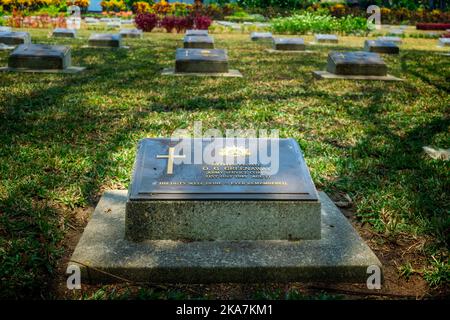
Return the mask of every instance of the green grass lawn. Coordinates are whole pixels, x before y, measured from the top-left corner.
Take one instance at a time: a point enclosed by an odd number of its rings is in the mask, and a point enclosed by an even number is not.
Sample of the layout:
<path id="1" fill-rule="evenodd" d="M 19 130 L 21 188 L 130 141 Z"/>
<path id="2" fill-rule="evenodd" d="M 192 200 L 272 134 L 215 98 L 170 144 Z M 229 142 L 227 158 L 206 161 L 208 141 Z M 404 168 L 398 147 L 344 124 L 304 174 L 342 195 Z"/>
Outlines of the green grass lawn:
<path id="1" fill-rule="evenodd" d="M 55 267 L 59 258 L 64 254 L 63 239 L 80 210 L 93 208 L 104 189 L 128 188 L 137 142 L 143 137 L 168 137 L 177 128 L 192 128 L 194 121 L 203 121 L 203 128 L 236 129 L 279 129 L 282 137 L 294 137 L 302 148 L 316 186 L 331 195 L 348 194 L 353 201 L 353 210 L 359 219 L 370 224 L 376 238 L 395 240 L 405 234 L 427 240 L 421 250 L 427 256 L 425 263 L 410 262 L 411 268 L 403 267 L 403 273 L 416 272 L 432 286 L 446 286 L 449 282 L 448 250 L 450 223 L 450 161 L 432 160 L 422 152 L 422 145 L 450 148 L 450 58 L 437 54 L 436 39 L 406 39 L 399 56 L 385 56 L 391 74 L 403 78 L 405 82 L 314 81 L 310 71 L 325 69 L 328 50 L 355 50 L 362 47 L 364 38 L 344 37 L 338 46 L 314 46 L 314 53 L 297 55 L 270 55 L 263 51 L 264 46 L 250 41 L 247 34 L 215 34 L 216 47 L 228 49 L 231 68 L 240 70 L 244 78 L 160 77 L 161 68 L 174 66 L 175 49 L 181 45 L 181 35 L 157 33 L 148 34 L 141 40 L 127 40 L 130 50 L 114 50 L 85 48 L 88 32 L 81 32 L 81 40 L 48 39 L 49 30 L 32 30 L 33 42 L 71 44 L 73 65 L 87 67 L 86 71 L 76 75 L 0 73 L 0 297 L 50 297 L 48 286 L 56 275 Z M 0 66 L 6 65 L 8 53 L 0 50 Z"/>

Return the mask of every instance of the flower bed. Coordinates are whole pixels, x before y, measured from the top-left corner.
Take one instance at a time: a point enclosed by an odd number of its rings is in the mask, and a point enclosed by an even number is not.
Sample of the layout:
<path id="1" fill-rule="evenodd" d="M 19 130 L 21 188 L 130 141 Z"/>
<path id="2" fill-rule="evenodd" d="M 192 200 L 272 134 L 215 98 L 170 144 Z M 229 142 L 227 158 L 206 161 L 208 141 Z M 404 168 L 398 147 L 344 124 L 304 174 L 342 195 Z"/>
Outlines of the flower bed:
<path id="1" fill-rule="evenodd" d="M 102 10 L 107 12 L 111 11 L 113 12 L 117 12 L 126 11 L 127 9 L 127 5 L 126 7 L 125 1 L 119 0 L 103 0 L 101 3 Z"/>
<path id="2" fill-rule="evenodd" d="M 108 16 L 130 16 L 131 14 L 148 13 L 154 13 L 161 17 L 168 16 L 186 17 L 194 13 L 198 16 L 206 16 L 217 20 L 222 19 L 226 16 L 234 15 L 237 12 L 244 12 L 237 4 L 222 4 L 224 5 L 213 4 L 203 5 L 202 1 L 196 0 L 194 4 L 188 4 L 177 2 L 169 3 L 164 0 L 155 3 L 151 0 L 143 0 L 139 1 L 127 0 L 102 0 L 101 4 L 103 12 L 102 14 Z M 100 14 L 86 12 L 89 5 L 90 0 L 0 0 L 0 16 L 3 14 L 11 15 L 13 11 L 19 11 L 24 15 L 33 15 L 48 14 L 55 17 L 61 14 L 66 14 L 68 5 L 75 5 L 79 6 L 84 16 L 91 16 L 96 17 Z"/>
<path id="3" fill-rule="evenodd" d="M 55 28 L 57 27 L 62 28 L 66 28 L 66 18 L 63 14 L 57 17 L 52 17 L 47 14 L 43 14 L 34 16 L 25 16 L 19 13 L 16 12 L 6 21 L 6 25 L 16 28 Z"/>
<path id="4" fill-rule="evenodd" d="M 294 15 L 290 17 L 273 19 L 271 22 L 271 29 L 275 32 L 280 33 L 303 34 L 310 32 L 319 33 L 339 32 L 344 34 L 363 33 L 367 31 L 367 26 L 366 19 L 358 17 L 348 16 L 341 18 L 337 18 L 329 15 L 321 14 L 317 14 L 309 12 L 302 12 L 304 13 Z"/>
<path id="5" fill-rule="evenodd" d="M 86 11 L 89 5 L 89 0 L 0 0 L 0 7 L 6 12 L 11 12 L 14 10 L 18 10 L 31 12 L 36 11 L 43 9 L 57 10 L 59 12 L 65 12 L 67 7 L 67 6 L 74 5 L 80 7 L 81 11 L 84 12 Z"/>
<path id="6" fill-rule="evenodd" d="M 153 0 L 102 0 L 103 16 L 126 17 L 130 19 L 132 15 L 141 14 L 156 14 L 161 22 L 165 17 L 169 17 L 164 24 L 169 29 L 183 29 L 182 25 L 188 23 L 185 18 L 198 16 L 218 20 L 226 20 L 236 22 L 261 22 L 274 18 L 273 25 L 274 31 L 290 33 L 319 32 L 339 32 L 344 34 L 364 32 L 363 20 L 367 20 L 367 14 L 364 6 L 350 6 L 342 4 L 316 3 L 311 5 L 312 1 L 284 0 L 265 1 L 261 0 L 237 0 L 237 3 L 217 4 L 218 3 L 204 4 L 199 0 L 195 0 L 193 4 L 174 2 L 170 3 L 164 0 L 155 3 Z M 440 10 L 427 10 L 422 7 L 410 5 L 407 8 L 393 5 L 388 8 L 381 6 L 381 19 L 383 24 L 400 24 L 417 23 L 417 29 L 424 30 L 444 30 L 450 28 L 450 11 Z M 41 16 L 48 15 L 55 18 L 65 14 L 68 5 L 76 5 L 80 7 L 84 16 L 91 16 L 93 13 L 86 13 L 90 0 L 0 0 L 0 14 L 11 15 L 14 10 L 25 16 Z M 299 21 L 299 16 L 308 19 L 305 21 Z"/>
<path id="7" fill-rule="evenodd" d="M 153 13 L 159 16 L 186 16 L 190 15 L 194 12 L 199 15 L 203 16 L 207 16 L 213 19 L 222 19 L 226 16 L 234 15 L 237 12 L 243 12 L 242 8 L 235 4 L 225 4 L 221 6 L 214 4 L 205 5 L 199 1 L 195 1 L 194 4 L 188 4 L 177 2 L 168 3 L 167 1 L 163 0 L 152 4 L 147 1 L 137 1 L 133 3 L 132 8 L 135 13 Z"/>
<path id="8" fill-rule="evenodd" d="M 450 29 L 450 23 L 419 23 L 417 24 L 416 25 L 416 29 L 419 30 L 445 30 Z"/>
<path id="9" fill-rule="evenodd" d="M 162 18 L 156 14 L 150 13 L 141 13 L 136 16 L 135 21 L 137 27 L 145 32 L 150 32 L 156 27 L 160 27 L 164 29 L 169 33 L 175 31 L 179 33 L 183 32 L 188 29 L 203 29 L 207 30 L 213 21 L 209 17 L 200 15 L 196 16 L 192 15 L 184 17 L 179 17 L 171 15 L 164 16 Z"/>
<path id="10" fill-rule="evenodd" d="M 350 15 L 357 17 L 368 17 L 366 10 L 369 2 L 365 1 L 360 1 L 362 6 L 350 6 L 343 4 L 317 3 L 310 5 L 311 1 L 302 1 L 278 0 L 270 1 L 254 0 L 244 1 L 242 0 L 237 2 L 243 5 L 250 2 L 253 4 L 244 9 L 252 13 L 259 13 L 269 18 L 274 18 L 290 16 L 294 11 L 304 10 L 304 11 L 320 13 L 330 15 L 338 18 Z M 443 22 L 450 22 L 450 5 L 446 10 L 430 9 L 425 9 L 419 6 L 409 6 L 408 8 L 404 6 L 394 6 L 390 7 L 381 7 L 381 19 L 383 24 L 412 24 L 420 22 L 432 22 L 436 23 Z M 387 0 L 383 5 L 388 6 Z"/>

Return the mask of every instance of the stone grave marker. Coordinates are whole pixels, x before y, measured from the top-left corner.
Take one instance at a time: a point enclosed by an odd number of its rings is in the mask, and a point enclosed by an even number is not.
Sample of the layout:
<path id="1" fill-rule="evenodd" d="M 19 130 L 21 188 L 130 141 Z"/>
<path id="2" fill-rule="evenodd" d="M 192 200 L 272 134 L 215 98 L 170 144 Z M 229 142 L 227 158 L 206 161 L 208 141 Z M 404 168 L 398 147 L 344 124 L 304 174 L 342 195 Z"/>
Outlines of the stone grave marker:
<path id="1" fill-rule="evenodd" d="M 75 38 L 76 36 L 76 30 L 74 29 L 59 28 L 55 28 L 52 33 L 52 36 L 55 37 L 62 37 Z"/>
<path id="2" fill-rule="evenodd" d="M 10 27 L 0 26 L 0 32 L 12 32 L 12 28 Z"/>
<path id="3" fill-rule="evenodd" d="M 400 44 L 402 43 L 402 39 L 399 37 L 388 36 L 384 36 L 382 37 L 378 37 L 377 40 L 384 41 L 394 42 L 395 43 Z"/>
<path id="4" fill-rule="evenodd" d="M 381 76 L 385 76 L 387 73 L 387 66 L 378 54 L 366 52 L 331 52 L 328 57 L 327 71 L 334 74 L 343 75 L 358 75 Z"/>
<path id="5" fill-rule="evenodd" d="M 217 24 L 225 27 L 230 28 L 234 30 L 241 30 L 241 25 L 238 23 L 226 21 L 222 21 L 218 20 L 220 21 L 216 21 Z"/>
<path id="6" fill-rule="evenodd" d="M 251 40 L 254 41 L 273 41 L 273 37 L 272 33 L 268 32 L 252 32 L 250 36 Z"/>
<path id="7" fill-rule="evenodd" d="M 214 40 L 212 37 L 208 36 L 185 36 L 183 42 L 184 49 L 185 48 L 189 48 L 208 49 L 214 49 Z"/>
<path id="8" fill-rule="evenodd" d="M 2 43 L 6 45 L 12 45 L 27 44 L 31 43 L 31 37 L 29 33 L 27 32 L 16 32 L 12 31 L 10 32 L 6 31 L 8 32 L 0 32 L 0 43 Z"/>
<path id="9" fill-rule="evenodd" d="M 338 39 L 337 35 L 331 34 L 316 34 L 315 37 L 315 42 L 318 43 L 338 43 L 339 40 Z"/>
<path id="10" fill-rule="evenodd" d="M 404 30 L 402 29 L 395 28 L 397 29 L 392 29 L 389 31 L 389 35 L 400 36 L 404 34 Z"/>
<path id="11" fill-rule="evenodd" d="M 204 50 L 200 49 L 176 49 L 176 63 L 175 72 L 202 73 L 228 73 L 228 56 L 226 50 L 220 49 L 208 49 Z"/>
<path id="12" fill-rule="evenodd" d="M 90 281 L 96 283 L 126 278 L 133 281 L 177 283 L 236 282 L 336 281 L 367 283 L 367 267 L 377 267 L 381 274 L 381 263 L 330 199 L 322 192 L 317 192 L 300 148 L 294 139 L 246 139 L 237 143 L 235 139 L 185 139 L 180 148 L 178 139 L 153 138 L 140 141 L 129 191 L 123 190 L 108 191 L 102 197 L 71 258 L 81 269 L 83 283 Z M 259 152 L 262 145 L 274 161 L 276 169 L 272 170 L 272 163 L 264 161 Z M 215 161 L 206 160 L 205 154 L 220 156 Z"/>
<path id="13" fill-rule="evenodd" d="M 24 44 L 18 46 L 10 55 L 8 61 L 8 67 L 1 68 L 2 71 L 42 72 L 52 72 L 75 73 L 84 70 L 85 68 L 71 66 L 71 52 L 70 47 L 66 46 L 54 45 L 32 44 Z"/>
<path id="14" fill-rule="evenodd" d="M 256 163 L 240 164 L 203 164 L 177 165 L 175 160 L 187 157 L 174 152 L 175 148 L 170 146 L 170 140 L 148 139 L 142 142 L 136 162 L 134 176 L 126 209 L 127 224 L 125 237 L 134 241 L 153 239 L 228 240 L 259 240 L 320 239 L 320 206 L 317 193 L 297 144 L 292 140 L 281 139 L 279 147 L 282 157 L 279 165 L 282 169 L 275 175 L 266 174 L 269 168 Z M 254 151 L 251 146 L 219 146 L 220 141 L 217 145 L 217 152 L 225 157 L 228 153 L 231 160 L 248 158 Z M 177 222 L 158 217 L 157 213 L 177 216 Z M 276 226 L 269 227 L 268 221 L 276 222 Z M 174 207 L 172 200 L 183 205 Z M 203 150 L 210 143 L 204 140 Z M 257 205 L 260 200 L 264 200 L 264 206 Z M 151 217 L 145 212 L 155 212 Z M 283 204 L 279 201 L 288 201 Z"/>
<path id="15" fill-rule="evenodd" d="M 328 54 L 327 71 L 317 71 L 313 72 L 314 76 L 319 79 L 328 79 L 326 78 L 341 79 L 368 80 L 401 80 L 387 74 L 388 69 L 386 63 L 383 61 L 378 53 L 361 51 L 357 51 L 353 52 L 332 52 Z"/>
<path id="16" fill-rule="evenodd" d="M 274 41 L 274 48 L 275 50 L 284 51 L 304 51 L 305 49 L 305 44 L 303 39 L 301 38 L 275 38 Z"/>
<path id="17" fill-rule="evenodd" d="M 94 47 L 102 47 L 117 48 L 122 47 L 122 38 L 120 34 L 100 34 L 96 33 L 98 34 L 92 34 L 88 40 L 89 46 Z"/>
<path id="18" fill-rule="evenodd" d="M 136 29 L 123 29 L 118 33 L 124 38 L 142 38 L 143 33 L 142 30 Z"/>
<path id="19" fill-rule="evenodd" d="M 396 43 L 388 41 L 376 40 L 367 40 L 365 41 L 365 45 L 364 47 L 365 51 L 378 53 L 395 54 L 399 54 L 399 48 Z"/>
<path id="20" fill-rule="evenodd" d="M 186 30 L 185 35 L 186 36 L 208 36 L 208 30 L 188 29 L 190 30 Z"/>
<path id="21" fill-rule="evenodd" d="M 86 24 L 99 24 L 101 21 L 100 20 L 96 18 L 86 17 L 84 20 Z"/>
<path id="22" fill-rule="evenodd" d="M 122 20 L 121 21 L 121 25 L 132 25 L 134 24 L 134 20 L 132 19 L 124 19 Z"/>
<path id="23" fill-rule="evenodd" d="M 212 76 L 239 77 L 243 77 L 238 70 L 229 69 L 227 51 L 223 49 L 196 49 L 198 48 L 190 49 L 179 48 L 176 50 L 175 69 L 168 68 L 163 70 L 163 75 L 194 75 L 203 76 L 207 75 Z"/>
<path id="24" fill-rule="evenodd" d="M 112 20 L 114 21 L 108 22 L 106 24 L 107 29 L 117 29 L 121 28 L 121 23 L 122 22 L 118 21 Z"/>

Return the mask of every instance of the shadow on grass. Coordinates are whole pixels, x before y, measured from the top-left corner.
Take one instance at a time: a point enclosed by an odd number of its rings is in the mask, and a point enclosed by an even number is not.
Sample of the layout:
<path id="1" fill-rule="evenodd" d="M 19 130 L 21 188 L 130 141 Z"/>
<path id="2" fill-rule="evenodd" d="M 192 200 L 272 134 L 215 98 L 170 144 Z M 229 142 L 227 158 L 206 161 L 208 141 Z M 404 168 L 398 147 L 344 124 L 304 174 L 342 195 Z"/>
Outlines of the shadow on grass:
<path id="1" fill-rule="evenodd" d="M 407 115 L 402 119 L 393 119 L 386 116 L 385 92 L 381 90 L 372 91 L 368 85 L 366 92 L 370 92 L 370 104 L 359 110 L 357 104 L 351 104 L 345 109 L 348 115 L 366 129 L 355 146 L 349 150 L 350 156 L 343 161 L 338 179 L 328 186 L 346 191 L 358 198 L 365 198 L 364 203 L 359 205 L 357 214 L 366 221 L 370 222 L 379 230 L 385 230 L 397 217 L 399 230 L 433 235 L 442 248 L 448 248 L 450 232 L 450 220 L 448 220 L 448 211 L 450 207 L 448 196 L 449 183 L 448 174 L 449 166 L 448 162 L 430 159 L 423 154 L 422 146 L 445 143 L 439 147 L 448 148 L 448 141 L 441 137 L 450 131 L 450 118 L 445 115 L 407 120 Z M 396 125 L 396 121 L 408 123 L 404 131 Z M 388 212 L 388 217 L 381 217 L 383 211 Z"/>
<path id="2" fill-rule="evenodd" d="M 0 297 L 37 297 L 48 294 L 48 277 L 52 274 L 55 261 L 61 253 L 60 242 L 65 224 L 71 217 L 73 209 L 93 204 L 108 175 L 117 175 L 107 169 L 118 164 L 112 155 L 125 146 L 135 145 L 130 139 L 130 132 L 140 131 L 139 120 L 132 110 L 126 115 L 127 121 L 121 121 L 124 116 L 119 104 L 110 109 L 100 107 L 89 101 L 97 90 L 109 90 L 113 93 L 115 87 L 123 87 L 124 83 L 130 88 L 146 85 L 138 75 L 143 62 L 129 58 L 129 52 L 122 50 L 111 51 L 82 49 L 76 59 L 83 62 L 90 67 L 86 72 L 72 76 L 29 74 L 2 74 L 0 80 L 4 86 L 1 98 L 0 119 L 1 162 L 0 170 L 2 195 L 0 199 L 0 232 L 1 236 L 0 271 L 2 286 Z M 160 65 L 148 63 L 155 56 L 149 55 L 146 61 L 150 71 L 160 69 Z"/>
<path id="3" fill-rule="evenodd" d="M 78 208 L 95 205 L 100 192 L 106 188 L 124 188 L 128 185 L 136 142 L 148 134 L 161 135 L 192 120 L 190 113 L 207 111 L 210 122 L 223 118 L 223 125 L 258 125 L 256 120 L 233 123 L 233 115 L 251 103 L 253 108 L 272 103 L 288 109 L 282 116 L 291 118 L 302 112 L 319 130 L 322 125 L 315 117 L 326 111 L 344 110 L 345 116 L 365 128 L 353 147 L 347 148 L 349 156 L 341 158 L 338 167 L 338 179 L 324 183 L 323 188 L 344 190 L 357 198 L 359 216 L 380 227 L 379 211 L 385 208 L 403 217 L 406 225 L 410 221 L 427 228 L 440 239 L 448 237 L 448 223 L 442 222 L 448 209 L 448 164 L 421 157 L 421 145 L 443 142 L 450 122 L 437 110 L 427 110 L 417 119 L 409 119 L 408 109 L 420 88 L 410 83 L 410 75 L 419 78 L 426 90 L 434 90 L 431 98 L 444 100 L 449 76 L 442 76 L 443 62 L 436 67 L 421 63 L 416 54 L 406 52 L 402 70 L 409 80 L 402 84 L 369 83 L 353 87 L 347 82 L 313 82 L 310 71 L 324 69 L 327 53 L 323 51 L 300 56 L 269 56 L 244 44 L 241 50 L 246 54 L 230 53 L 232 68 L 241 69 L 244 79 L 225 79 L 161 77 L 159 72 L 165 67 L 173 65 L 175 41 L 171 40 L 159 47 L 154 42 L 142 43 L 131 50 L 115 50 L 77 48 L 73 50 L 74 64 L 89 67 L 84 73 L 69 76 L 0 74 L 0 121 L 0 175 L 2 179 L 0 201 L 0 278 L 2 282 L 1 297 L 33 297 L 46 296 L 49 276 L 59 255 L 64 226 Z M 282 129 L 291 126 L 294 133 L 302 125 L 267 122 Z M 278 109 L 268 109 L 268 119 L 276 118 Z M 363 106 L 360 94 L 370 102 Z M 329 49 L 353 50 L 345 47 Z M 387 58 L 395 63 L 397 58 Z"/>
<path id="4" fill-rule="evenodd" d="M 445 92 L 450 94 L 450 57 L 440 55 L 422 51 L 414 51 L 410 50 L 407 54 L 402 55 L 401 60 L 401 65 L 402 71 L 410 74 L 413 76 L 418 78 L 427 84 Z M 433 59 L 432 63 L 422 63 L 425 55 L 429 59 Z M 443 78 L 434 78 L 437 76 L 441 76 Z"/>

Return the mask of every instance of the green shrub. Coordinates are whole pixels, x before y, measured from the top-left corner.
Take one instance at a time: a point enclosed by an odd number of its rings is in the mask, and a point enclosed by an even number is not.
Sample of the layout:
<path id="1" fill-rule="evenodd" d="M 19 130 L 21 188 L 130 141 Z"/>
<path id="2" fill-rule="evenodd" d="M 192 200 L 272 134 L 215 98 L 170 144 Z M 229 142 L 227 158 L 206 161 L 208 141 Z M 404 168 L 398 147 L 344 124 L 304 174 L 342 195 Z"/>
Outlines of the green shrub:
<path id="1" fill-rule="evenodd" d="M 338 18 L 328 15 L 320 13 L 320 14 L 308 12 L 304 12 L 285 18 L 276 18 L 271 21 L 271 28 L 274 32 L 281 33 L 304 34 L 309 32 L 318 33 L 339 32 L 344 34 L 359 33 L 366 32 L 367 28 L 366 19 L 358 17 L 348 16 L 342 18 Z"/>
<path id="2" fill-rule="evenodd" d="M 236 12 L 231 16 L 235 17 L 239 18 L 238 17 L 242 18 L 247 17 L 250 15 L 244 11 L 240 11 Z"/>
<path id="3" fill-rule="evenodd" d="M 311 13 L 304 13 L 302 14 L 297 14 L 290 17 L 282 18 L 277 18 L 272 20 L 272 27 L 273 31 L 280 33 L 298 33 L 303 34 L 311 31 L 314 32 L 329 32 L 338 29 L 338 23 L 336 18 L 330 16 L 324 15 L 318 15 Z"/>
<path id="4" fill-rule="evenodd" d="M 344 34 L 361 33 L 367 31 L 367 19 L 360 17 L 346 16 L 338 19 L 339 26 L 339 30 L 338 31 Z"/>

